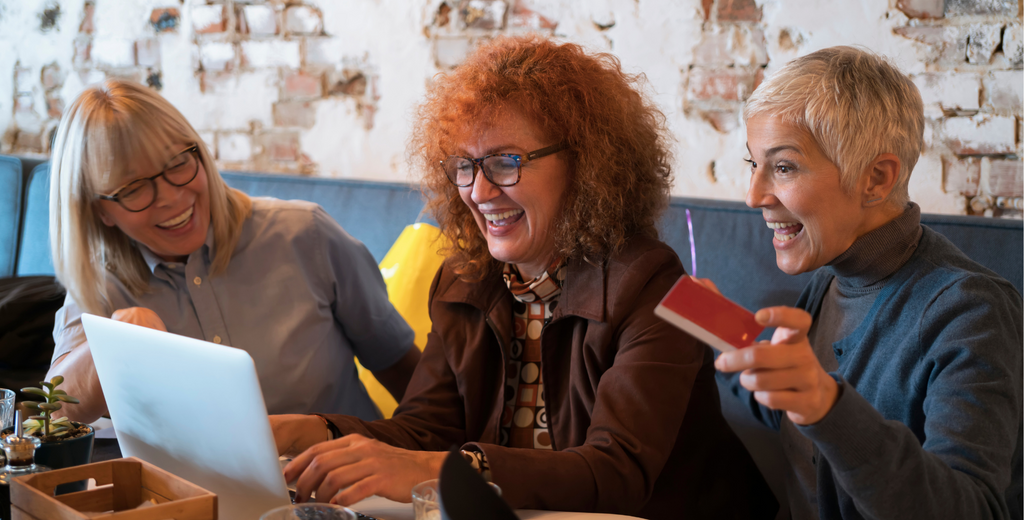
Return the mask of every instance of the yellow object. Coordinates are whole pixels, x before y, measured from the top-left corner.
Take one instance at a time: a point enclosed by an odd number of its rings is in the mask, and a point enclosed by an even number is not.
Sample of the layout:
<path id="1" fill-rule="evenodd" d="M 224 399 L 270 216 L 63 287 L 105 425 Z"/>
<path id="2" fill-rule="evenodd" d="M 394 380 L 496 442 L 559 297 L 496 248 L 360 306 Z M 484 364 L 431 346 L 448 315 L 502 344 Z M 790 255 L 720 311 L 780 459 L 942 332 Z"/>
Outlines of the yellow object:
<path id="1" fill-rule="evenodd" d="M 428 309 L 428 292 L 433 279 L 445 258 L 436 252 L 443 246 L 443 238 L 438 228 L 429 224 L 417 223 L 405 228 L 379 265 L 380 270 L 387 287 L 389 300 L 415 332 L 415 344 L 422 350 L 431 327 Z M 356 362 L 359 376 L 370 396 L 386 418 L 390 418 L 398 404 L 387 390 L 377 381 L 370 371 Z"/>

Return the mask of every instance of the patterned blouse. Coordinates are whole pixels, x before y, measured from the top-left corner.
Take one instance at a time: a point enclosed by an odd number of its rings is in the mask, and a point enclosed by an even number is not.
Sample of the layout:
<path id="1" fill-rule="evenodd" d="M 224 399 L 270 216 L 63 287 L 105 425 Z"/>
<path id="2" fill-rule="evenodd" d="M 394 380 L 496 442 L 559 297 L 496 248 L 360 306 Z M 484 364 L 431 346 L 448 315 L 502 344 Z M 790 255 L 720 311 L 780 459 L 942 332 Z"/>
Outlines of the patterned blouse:
<path id="1" fill-rule="evenodd" d="M 503 276 L 516 301 L 513 305 L 513 335 L 506 374 L 504 395 L 506 400 L 501 420 L 500 445 L 509 447 L 543 449 L 552 449 L 545 405 L 541 350 L 541 335 L 544 328 L 550 321 L 558 302 L 566 272 L 565 263 L 561 258 L 551 264 L 545 272 L 531 281 L 523 282 L 518 268 L 511 264 L 505 264 Z M 476 469 L 489 479 L 489 468 L 484 453 L 463 451 L 464 455 Z"/>

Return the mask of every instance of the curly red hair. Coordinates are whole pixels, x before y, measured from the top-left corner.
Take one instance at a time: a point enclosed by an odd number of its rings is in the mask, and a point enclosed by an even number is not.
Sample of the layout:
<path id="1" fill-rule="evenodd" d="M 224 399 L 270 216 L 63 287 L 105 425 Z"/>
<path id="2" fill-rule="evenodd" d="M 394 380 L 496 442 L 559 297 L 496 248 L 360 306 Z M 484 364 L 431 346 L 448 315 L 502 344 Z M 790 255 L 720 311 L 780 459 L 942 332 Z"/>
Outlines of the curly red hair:
<path id="1" fill-rule="evenodd" d="M 643 93 L 644 76 L 625 74 L 617 58 L 607 53 L 588 53 L 578 44 L 556 42 L 536 36 L 500 37 L 478 48 L 464 63 L 451 72 L 438 75 L 419 109 L 410 146 L 413 163 L 425 172 L 423 187 L 431 211 L 448 241 L 442 252 L 459 275 L 478 279 L 499 265 L 491 256 L 473 215 L 439 165 L 490 116 L 514 109 L 534 123 L 542 136 L 568 146 L 562 153 L 570 165 L 570 182 L 563 208 L 553 231 L 557 252 L 565 258 L 602 263 L 634 235 L 657 236 L 656 221 L 667 205 L 671 183 L 669 139 L 664 115 Z"/>

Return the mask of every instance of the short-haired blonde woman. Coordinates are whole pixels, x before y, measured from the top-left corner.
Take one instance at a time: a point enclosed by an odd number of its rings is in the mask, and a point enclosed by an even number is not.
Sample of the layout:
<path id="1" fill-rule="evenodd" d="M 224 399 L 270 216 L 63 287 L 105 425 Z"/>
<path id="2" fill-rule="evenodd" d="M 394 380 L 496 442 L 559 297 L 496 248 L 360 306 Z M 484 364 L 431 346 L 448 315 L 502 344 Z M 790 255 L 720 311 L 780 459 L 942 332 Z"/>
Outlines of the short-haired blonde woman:
<path id="1" fill-rule="evenodd" d="M 93 421 L 107 409 L 79 317 L 85 311 L 246 350 L 254 359 L 268 409 L 271 413 L 329 411 L 373 419 L 380 416 L 355 374 L 354 355 L 395 395 L 400 398 L 419 356 L 411 330 L 388 301 L 383 281 L 370 253 L 314 203 L 251 198 L 225 185 L 200 137 L 178 110 L 152 90 L 131 82 L 110 80 L 86 89 L 66 110 L 57 132 L 51 162 L 50 220 L 52 257 L 58 280 L 69 290 L 66 303 L 56 316 L 54 358 L 48 376 L 63 374 L 68 392 L 79 397 L 83 404 L 65 409 L 74 420 Z"/>
<path id="2" fill-rule="evenodd" d="M 339 438 L 324 443 L 329 429 L 313 417 L 272 417 L 279 449 L 298 456 L 284 471 L 304 499 L 315 489 L 318 500 L 349 504 L 373 493 L 408 503 L 413 485 L 437 476 L 445 450 L 454 445 L 503 491 L 503 497 L 515 508 L 615 512 L 657 519 L 696 518 L 773 518 L 778 506 L 746 451 L 722 417 L 709 347 L 654 316 L 653 309 L 684 271 L 675 252 L 657 239 L 655 222 L 668 200 L 670 161 L 663 114 L 643 95 L 641 78 L 624 73 L 614 56 L 589 53 L 577 45 L 525 37 L 499 39 L 485 45 L 454 71 L 437 77 L 416 122 L 413 152 L 424 175 L 432 209 L 451 247 L 428 295 L 433 329 L 406 396 L 391 420 L 368 422 L 345 416 L 328 416 Z"/>
<path id="3" fill-rule="evenodd" d="M 848 46 L 821 50 L 792 61 L 760 85 L 744 108 L 752 176 L 746 204 L 761 209 L 776 251 L 778 267 L 788 274 L 815 272 L 795 307 L 771 307 L 757 312 L 759 322 L 777 327 L 771 341 L 719 356 L 715 365 L 724 372 L 736 372 L 733 388 L 758 419 L 779 430 L 792 470 L 786 483 L 793 518 L 851 519 L 868 518 L 970 519 L 1021 517 L 1022 299 L 1011 284 L 967 257 L 944 237 L 920 223 L 920 208 L 908 199 L 908 180 L 922 149 L 924 121 L 922 100 L 912 80 L 877 55 Z"/>

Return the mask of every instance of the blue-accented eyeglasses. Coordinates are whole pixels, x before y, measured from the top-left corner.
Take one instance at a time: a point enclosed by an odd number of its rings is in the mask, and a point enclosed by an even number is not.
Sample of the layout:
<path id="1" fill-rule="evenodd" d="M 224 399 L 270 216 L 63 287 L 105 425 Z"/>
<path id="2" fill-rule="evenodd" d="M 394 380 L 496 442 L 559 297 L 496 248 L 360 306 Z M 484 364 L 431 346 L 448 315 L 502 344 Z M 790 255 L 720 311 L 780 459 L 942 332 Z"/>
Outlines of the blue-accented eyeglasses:
<path id="1" fill-rule="evenodd" d="M 450 155 L 440 163 L 448 179 L 459 188 L 472 186 L 475 181 L 478 166 L 488 181 L 497 186 L 506 187 L 517 184 L 521 178 L 521 168 L 523 164 L 555 153 L 567 148 L 568 144 L 562 143 L 543 148 L 523 155 L 506 153 L 492 154 L 479 158 Z"/>

